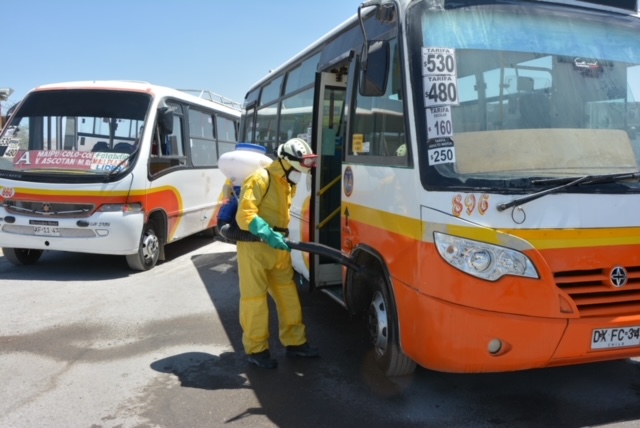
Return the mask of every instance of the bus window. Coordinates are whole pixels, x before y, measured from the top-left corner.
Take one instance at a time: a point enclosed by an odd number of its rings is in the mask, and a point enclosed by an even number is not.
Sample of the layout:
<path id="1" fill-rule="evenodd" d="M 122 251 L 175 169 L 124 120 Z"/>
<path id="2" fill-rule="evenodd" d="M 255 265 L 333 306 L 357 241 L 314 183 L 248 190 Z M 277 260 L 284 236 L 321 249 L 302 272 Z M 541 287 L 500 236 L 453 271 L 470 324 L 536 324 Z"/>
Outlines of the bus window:
<path id="1" fill-rule="evenodd" d="M 263 89 L 261 94 L 260 101 L 261 106 L 269 104 L 275 100 L 280 97 L 282 88 L 283 80 L 282 76 L 276 79 Z"/>
<path id="2" fill-rule="evenodd" d="M 234 150 L 235 146 L 238 141 L 237 136 L 238 130 L 237 121 L 232 120 L 231 118 L 220 115 L 216 115 L 216 126 L 219 156 L 218 157 L 224 153 Z"/>
<path id="3" fill-rule="evenodd" d="M 358 136 L 352 140 L 349 152 L 353 157 L 353 162 L 377 163 L 399 165 L 408 165 L 408 154 L 405 127 L 405 118 L 403 101 L 398 92 L 400 85 L 392 80 L 399 78 L 398 74 L 388 73 L 388 80 L 385 93 L 381 96 L 365 96 L 358 91 L 356 100 L 352 134 Z M 391 45 L 392 54 L 387 68 L 393 70 L 398 70 L 400 61 L 397 46 L 397 41 L 394 40 Z"/>
<path id="4" fill-rule="evenodd" d="M 217 161 L 218 155 L 214 137 L 213 117 L 209 114 L 193 109 L 189 109 L 189 116 L 190 146 L 192 162 L 194 166 L 213 166 L 217 165 Z"/>
<path id="5" fill-rule="evenodd" d="M 255 128 L 255 143 L 259 144 L 271 150 L 275 149 L 278 141 L 277 128 L 277 103 L 258 110 Z"/>
<path id="6" fill-rule="evenodd" d="M 254 130 L 255 126 L 255 109 L 251 108 L 246 110 L 242 118 L 241 123 L 242 131 L 243 133 L 240 140 L 244 142 L 255 142 L 255 134 Z"/>
<path id="7" fill-rule="evenodd" d="M 313 84 L 315 80 L 315 76 L 320 55 L 317 54 L 303 61 L 301 65 L 295 68 L 287 73 L 285 94 L 290 94 L 309 85 Z"/>
<path id="8" fill-rule="evenodd" d="M 168 103 L 173 112 L 173 125 L 171 133 L 166 133 L 161 126 L 157 126 L 154 135 L 152 151 L 156 156 L 151 158 L 150 163 L 150 172 L 154 175 L 164 171 L 169 168 L 184 167 L 187 162 L 184 152 L 183 123 L 182 106 L 172 103 Z"/>
<path id="9" fill-rule="evenodd" d="M 313 89 L 309 89 L 282 100 L 280 113 L 281 117 L 280 122 L 280 135 L 279 144 L 291 138 L 299 137 L 310 143 L 311 139 L 311 135 L 309 135 L 312 119 L 313 93 Z"/>

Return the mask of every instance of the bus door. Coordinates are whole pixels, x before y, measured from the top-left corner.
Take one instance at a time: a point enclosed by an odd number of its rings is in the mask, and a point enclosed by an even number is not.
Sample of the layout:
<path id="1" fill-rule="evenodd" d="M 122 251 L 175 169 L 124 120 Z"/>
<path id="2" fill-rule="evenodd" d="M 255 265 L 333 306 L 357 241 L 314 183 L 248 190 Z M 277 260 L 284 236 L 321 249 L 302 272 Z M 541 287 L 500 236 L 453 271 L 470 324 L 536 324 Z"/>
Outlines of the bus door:
<path id="1" fill-rule="evenodd" d="M 341 249 L 341 227 L 340 223 L 341 197 L 341 181 L 344 139 L 346 132 L 345 127 L 346 74 L 346 65 L 335 73 L 336 69 L 331 72 L 321 72 L 320 77 L 320 85 L 315 102 L 316 121 L 313 127 L 315 131 L 315 145 L 318 156 L 318 161 L 314 183 L 311 223 L 313 241 L 338 249 Z M 324 256 L 312 256 L 310 262 L 310 273 L 314 286 L 320 288 L 341 285 L 341 265 Z"/>

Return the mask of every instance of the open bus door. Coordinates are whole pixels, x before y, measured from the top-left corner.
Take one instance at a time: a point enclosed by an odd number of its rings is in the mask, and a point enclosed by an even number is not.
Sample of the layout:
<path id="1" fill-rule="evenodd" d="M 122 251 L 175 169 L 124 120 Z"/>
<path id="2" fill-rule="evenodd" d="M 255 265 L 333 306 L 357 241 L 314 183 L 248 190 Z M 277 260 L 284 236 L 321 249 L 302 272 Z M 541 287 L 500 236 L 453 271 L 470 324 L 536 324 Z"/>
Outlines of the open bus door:
<path id="1" fill-rule="evenodd" d="M 346 134 L 345 123 L 345 115 L 347 95 L 347 66 L 333 67 L 330 72 L 321 72 L 318 78 L 315 104 L 312 143 L 318 155 L 318 162 L 313 183 L 311 208 L 313 213 L 310 220 L 311 236 L 312 241 L 340 250 L 341 246 L 341 205 L 342 187 L 341 183 L 344 142 Z M 312 286 L 321 289 L 343 305 L 344 301 L 342 295 L 342 265 L 327 257 L 317 255 L 310 257 L 310 277 Z"/>

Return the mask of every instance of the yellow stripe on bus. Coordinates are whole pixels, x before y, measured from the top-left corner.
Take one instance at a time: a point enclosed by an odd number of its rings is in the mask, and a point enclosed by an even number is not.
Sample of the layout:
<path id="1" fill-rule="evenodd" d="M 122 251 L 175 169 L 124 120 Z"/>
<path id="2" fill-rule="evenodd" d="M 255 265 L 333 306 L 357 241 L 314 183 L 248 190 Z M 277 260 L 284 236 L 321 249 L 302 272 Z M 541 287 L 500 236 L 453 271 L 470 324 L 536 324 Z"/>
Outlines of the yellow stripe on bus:
<path id="1" fill-rule="evenodd" d="M 640 245 L 640 227 L 626 228 L 568 229 L 538 229 L 534 230 L 522 229 L 500 229 L 496 230 L 489 228 L 452 225 L 443 225 L 445 230 L 450 234 L 497 245 L 505 245 L 511 247 L 514 243 L 509 241 L 509 237 L 515 237 L 527 242 L 533 247 L 540 250 L 549 249 L 577 248 L 630 245 Z M 345 220 L 345 210 L 348 209 L 349 219 L 364 224 L 420 241 L 424 240 L 422 234 L 423 229 L 429 229 L 427 224 L 423 225 L 420 220 L 407 217 L 349 203 L 342 206 L 343 223 Z"/>
<path id="2" fill-rule="evenodd" d="M 517 236 L 529 242 L 537 249 L 552 249 L 609 246 L 632 245 L 640 244 L 640 228 L 635 227 L 633 228 L 588 229 L 546 230 L 504 230 L 504 232 Z"/>
<path id="3" fill-rule="evenodd" d="M 422 224 L 420 220 L 414 219 L 408 217 L 350 203 L 344 203 L 341 210 L 343 225 L 346 220 L 346 216 L 345 212 L 348 208 L 348 213 L 349 219 L 364 224 L 404 236 L 418 241 L 422 241 Z"/>

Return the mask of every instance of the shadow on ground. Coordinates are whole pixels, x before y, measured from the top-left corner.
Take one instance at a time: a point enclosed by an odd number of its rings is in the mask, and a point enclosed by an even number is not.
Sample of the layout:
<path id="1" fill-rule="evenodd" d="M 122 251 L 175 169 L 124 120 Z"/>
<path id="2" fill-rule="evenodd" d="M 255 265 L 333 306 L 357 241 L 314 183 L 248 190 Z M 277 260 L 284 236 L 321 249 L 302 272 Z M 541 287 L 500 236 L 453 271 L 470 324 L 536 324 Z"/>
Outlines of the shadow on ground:
<path id="1" fill-rule="evenodd" d="M 59 251 L 45 251 L 37 264 L 16 266 L 11 263 L 0 253 L 0 278 L 10 280 L 65 281 L 94 281 L 116 279 L 146 273 L 133 271 L 129 268 L 125 256 L 79 253 Z M 195 235 L 165 246 L 165 261 L 158 262 L 158 266 L 168 263 L 177 258 L 211 243 L 213 239 L 203 236 Z"/>

